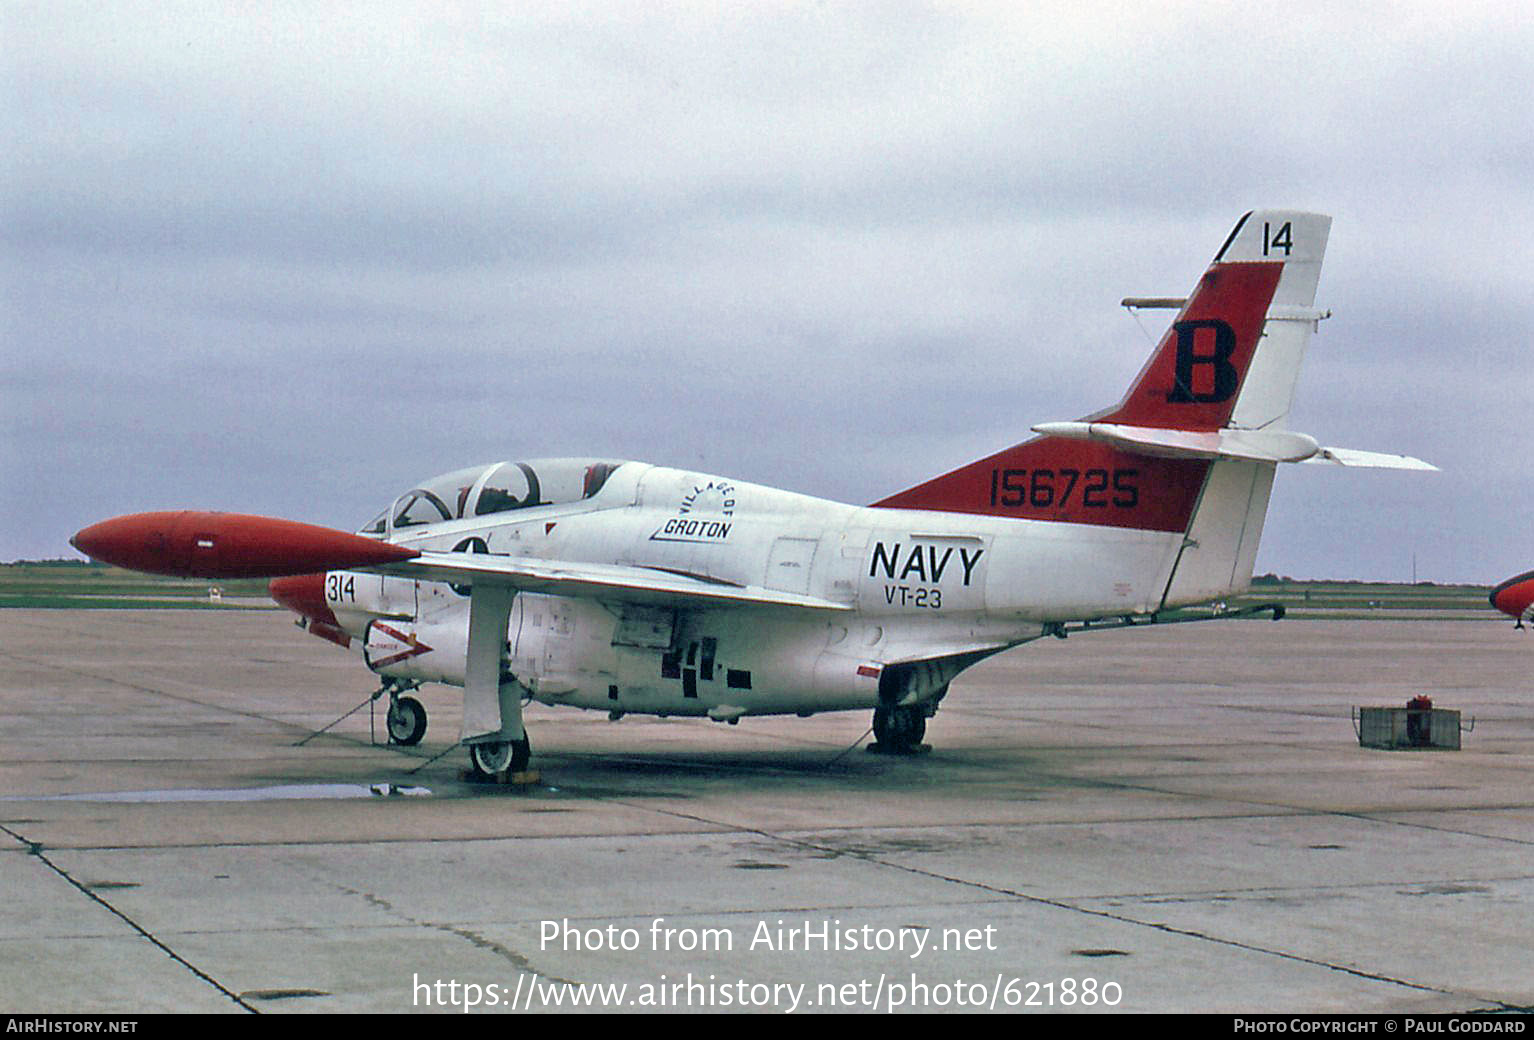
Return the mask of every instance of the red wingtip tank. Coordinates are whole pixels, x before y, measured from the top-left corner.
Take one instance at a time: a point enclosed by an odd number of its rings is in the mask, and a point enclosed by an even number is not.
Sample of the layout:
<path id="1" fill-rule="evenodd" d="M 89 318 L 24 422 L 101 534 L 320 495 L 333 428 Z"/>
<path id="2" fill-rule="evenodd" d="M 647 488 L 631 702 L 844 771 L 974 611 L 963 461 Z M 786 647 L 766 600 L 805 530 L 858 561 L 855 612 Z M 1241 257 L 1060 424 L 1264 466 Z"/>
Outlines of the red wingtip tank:
<path id="1" fill-rule="evenodd" d="M 86 527 L 69 540 L 71 545 L 91 558 L 135 571 L 172 576 L 220 579 L 274 577 L 385 564 L 419 556 L 416 550 L 333 529 L 276 518 L 221 512 L 173 511 L 120 516 Z"/>

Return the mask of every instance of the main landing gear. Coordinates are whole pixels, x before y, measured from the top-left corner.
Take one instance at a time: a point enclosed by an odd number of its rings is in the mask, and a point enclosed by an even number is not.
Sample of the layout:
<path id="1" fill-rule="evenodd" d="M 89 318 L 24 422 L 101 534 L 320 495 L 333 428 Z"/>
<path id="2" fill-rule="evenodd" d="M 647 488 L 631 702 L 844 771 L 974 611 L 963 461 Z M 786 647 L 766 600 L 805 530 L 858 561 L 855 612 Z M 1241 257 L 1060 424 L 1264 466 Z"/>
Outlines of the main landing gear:
<path id="1" fill-rule="evenodd" d="M 881 706 L 875 709 L 873 716 L 873 727 L 876 743 L 870 746 L 868 750 L 879 753 L 908 755 L 930 750 L 929 745 L 922 744 L 928 713 L 926 705 L 902 706 Z"/>
<path id="2" fill-rule="evenodd" d="M 522 773 L 526 771 L 530 760 L 530 743 L 524 732 L 523 739 L 515 741 L 495 741 L 469 744 L 469 756 L 475 779 L 492 780 L 508 774 Z"/>

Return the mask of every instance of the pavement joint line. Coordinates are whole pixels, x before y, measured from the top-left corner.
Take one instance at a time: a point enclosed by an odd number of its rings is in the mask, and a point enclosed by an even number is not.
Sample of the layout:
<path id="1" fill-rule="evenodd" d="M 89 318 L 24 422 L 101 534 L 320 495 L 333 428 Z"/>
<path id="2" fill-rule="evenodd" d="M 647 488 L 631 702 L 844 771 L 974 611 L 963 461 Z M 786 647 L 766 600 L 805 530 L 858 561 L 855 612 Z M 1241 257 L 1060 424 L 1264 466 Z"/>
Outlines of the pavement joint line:
<path id="1" fill-rule="evenodd" d="M 366 839 L 329 838 L 191 842 L 165 842 L 150 844 L 76 844 L 52 846 L 74 852 L 185 850 L 189 849 L 374 846 L 517 840 L 521 842 L 584 840 L 596 837 L 662 837 L 692 833 L 740 832 L 740 825 L 709 820 L 674 811 L 655 810 L 665 815 L 707 825 L 709 830 L 700 832 L 686 831 L 649 832 L 644 830 L 600 831 L 553 835 L 522 835 L 512 839 L 505 835 L 468 835 Z M 948 823 L 868 825 L 827 825 L 815 828 L 817 833 L 838 832 L 854 833 L 872 830 L 943 830 L 955 828 L 1028 828 L 1210 822 L 1218 823 L 1258 820 L 1288 820 L 1300 817 L 1348 816 L 1352 814 L 1310 809 L 1266 806 L 1267 811 L 1232 813 L 1189 813 L 1158 816 L 1122 816 L 1090 820 L 995 821 L 957 825 Z M 623 801 L 614 802 L 627 808 L 656 808 Z M 582 796 L 593 803 L 610 801 L 601 795 Z M 0 849 L 0 856 L 8 852 L 27 854 L 26 848 Z M 1489 837 L 1471 832 L 1445 831 L 1473 838 Z M 451 796 L 442 800 L 469 800 L 473 795 Z M 1395 821 L 1358 817 L 1373 822 L 1391 824 Z M 16 804 L 31 804 L 28 799 L 19 798 Z M 78 799 L 69 804 L 93 804 Z M 52 801 L 46 795 L 35 801 Z"/>
<path id="2" fill-rule="evenodd" d="M 177 702 L 297 730 L 314 735 L 310 726 L 287 721 L 258 713 L 208 702 L 131 682 L 109 675 L 103 675 L 72 666 L 27 658 L 9 651 L 0 650 L 0 657 L 24 664 L 48 668 L 101 682 L 110 683 L 153 696 L 158 696 Z M 390 745 L 380 745 L 341 733 L 324 733 L 327 737 L 366 748 L 376 748 L 413 757 L 422 757 L 416 749 Z"/>
<path id="3" fill-rule="evenodd" d="M 1069 898 L 1082 901 L 1109 900 L 1146 900 L 1159 902 L 1188 901 L 1212 898 L 1295 894 L 1346 893 L 1359 890 L 1401 887 L 1422 887 L 1422 882 L 1395 880 L 1376 880 L 1351 883 L 1304 886 L 1266 886 L 1192 890 L 1177 892 L 1119 892 L 1096 894 L 1083 893 Z M 1498 883 L 1534 881 L 1534 874 L 1492 877 L 1440 878 L 1430 883 L 1436 885 L 1481 885 Z"/>
<path id="4" fill-rule="evenodd" d="M 919 876 L 924 876 L 1012 895 L 1019 899 L 1136 926 L 1319 967 L 1365 979 L 1446 996 L 1467 996 L 1454 990 L 1408 980 L 1282 950 L 1270 948 L 1156 921 L 1146 921 L 1125 915 L 1032 895 L 981 882 L 952 877 L 910 866 L 889 863 L 879 860 L 881 864 Z M 1471 999 L 1494 1005 L 1503 1010 L 1513 1010 L 1514 1006 L 1492 998 L 1470 996 Z"/>
<path id="5" fill-rule="evenodd" d="M 508 961 L 518 970 L 555 983 L 574 986 L 580 983 L 538 970 L 528 957 L 467 927 L 456 926 L 451 924 L 417 919 L 395 907 L 393 903 L 372 893 L 354 889 L 338 883 L 329 882 L 339 891 L 347 895 L 359 897 L 367 904 L 415 928 L 428 928 L 466 940 L 479 949 L 486 950 Z"/>
<path id="6" fill-rule="evenodd" d="M 1398 813 L 1419 813 L 1424 810 L 1401 809 L 1397 810 L 1378 810 L 1379 814 L 1338 812 L 1334 814 L 1346 818 L 1353 818 L 1375 823 L 1424 830 L 1492 841 L 1499 841 L 1519 845 L 1534 845 L 1534 841 L 1505 835 L 1488 835 L 1460 829 L 1407 820 L 1394 820 L 1383 817 Z M 1504 806 L 1475 808 L 1457 807 L 1451 810 L 1434 810 L 1441 811 L 1468 812 L 1534 808 L 1527 804 Z"/>
<path id="7" fill-rule="evenodd" d="M 1501 806 L 1457 806 L 1427 809 L 1392 809 L 1358 810 L 1320 809 L 1230 795 L 1221 795 L 1218 800 L 1238 804 L 1245 804 L 1267 809 L 1269 813 L 1254 813 L 1249 815 L 1259 818 L 1263 815 L 1317 817 L 1335 817 L 1385 825 L 1420 829 L 1495 842 L 1504 842 L 1517 845 L 1531 845 L 1534 841 L 1502 835 L 1491 835 L 1405 820 L 1383 818 L 1392 814 L 1409 813 L 1474 812 L 1534 808 L 1534 803 L 1513 803 Z M 1135 783 L 1045 774 L 1035 774 L 1057 780 L 1110 789 L 1136 791 L 1185 798 L 1204 798 L 1196 794 L 1169 789 L 1149 783 Z"/>
<path id="8" fill-rule="evenodd" d="M 194 965 L 128 915 L 85 885 L 78 881 L 67 871 L 50 859 L 41 843 L 32 842 L 4 825 L 0 825 L 0 831 L 27 845 L 32 855 L 71 886 L 124 922 L 132 929 L 175 962 L 183 966 L 195 976 L 211 986 L 241 1008 L 252 1014 L 260 1014 L 259 1010 L 253 1007 L 210 975 Z"/>
<path id="9" fill-rule="evenodd" d="M 877 855 L 794 838 L 762 829 L 735 826 L 735 832 L 755 835 L 790 846 L 844 855 L 900 872 L 988 892 L 1026 902 L 1234 948 L 1339 972 L 1360 978 L 1446 996 L 1462 996 L 1456 991 L 1411 981 L 1281 950 L 1269 948 L 1155 921 L 1143 921 L 1129 916 L 1027 893 L 980 881 L 955 877 L 887 860 Z M 659 813 L 674 815 L 704 823 L 716 822 L 696 815 L 615 800 L 619 804 L 635 809 L 646 808 Z M 1490 998 L 1472 997 L 1509 1011 L 1513 1006 Z"/>

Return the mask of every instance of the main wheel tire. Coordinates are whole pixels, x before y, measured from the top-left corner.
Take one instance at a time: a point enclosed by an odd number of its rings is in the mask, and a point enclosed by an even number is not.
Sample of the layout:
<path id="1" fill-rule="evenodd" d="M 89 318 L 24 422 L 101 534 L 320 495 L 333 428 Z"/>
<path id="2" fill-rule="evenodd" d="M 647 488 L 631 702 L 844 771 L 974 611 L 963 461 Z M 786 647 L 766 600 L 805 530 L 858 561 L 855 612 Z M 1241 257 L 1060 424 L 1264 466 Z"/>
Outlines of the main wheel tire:
<path id="1" fill-rule="evenodd" d="M 925 733 L 926 716 L 920 707 L 880 707 L 875 710 L 873 722 L 874 735 L 880 745 L 895 751 L 910 751 L 919 746 Z"/>
<path id="2" fill-rule="evenodd" d="M 900 709 L 903 742 L 906 749 L 913 749 L 921 745 L 925 732 L 927 718 L 921 709 L 917 708 Z"/>
<path id="3" fill-rule="evenodd" d="M 892 709 L 881 707 L 874 710 L 872 727 L 876 743 L 881 746 L 892 746 L 893 738 L 893 728 Z"/>
<path id="4" fill-rule="evenodd" d="M 530 760 L 530 743 L 525 734 L 521 741 L 476 743 L 469 745 L 469 757 L 474 771 L 483 778 L 489 778 L 504 773 L 524 772 Z"/>
<path id="5" fill-rule="evenodd" d="M 414 697 L 404 696 L 396 699 L 389 707 L 386 718 L 386 726 L 391 742 L 401 746 L 414 746 L 422 740 L 427 727 L 427 715 L 423 705 Z"/>

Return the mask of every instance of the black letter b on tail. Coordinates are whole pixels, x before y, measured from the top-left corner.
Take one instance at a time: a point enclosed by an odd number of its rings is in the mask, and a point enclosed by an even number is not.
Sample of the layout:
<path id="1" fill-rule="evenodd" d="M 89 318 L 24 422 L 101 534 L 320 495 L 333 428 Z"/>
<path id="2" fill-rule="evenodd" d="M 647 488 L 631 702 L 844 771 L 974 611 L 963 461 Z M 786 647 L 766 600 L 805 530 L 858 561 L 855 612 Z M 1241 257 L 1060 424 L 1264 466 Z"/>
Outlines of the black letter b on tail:
<path id="1" fill-rule="evenodd" d="M 1239 382 L 1239 373 L 1229 360 L 1236 347 L 1235 333 L 1229 325 L 1217 319 L 1179 321 L 1173 326 L 1177 336 L 1175 383 L 1167 398 L 1168 402 L 1189 403 L 1215 403 L 1227 400 L 1236 392 Z"/>

